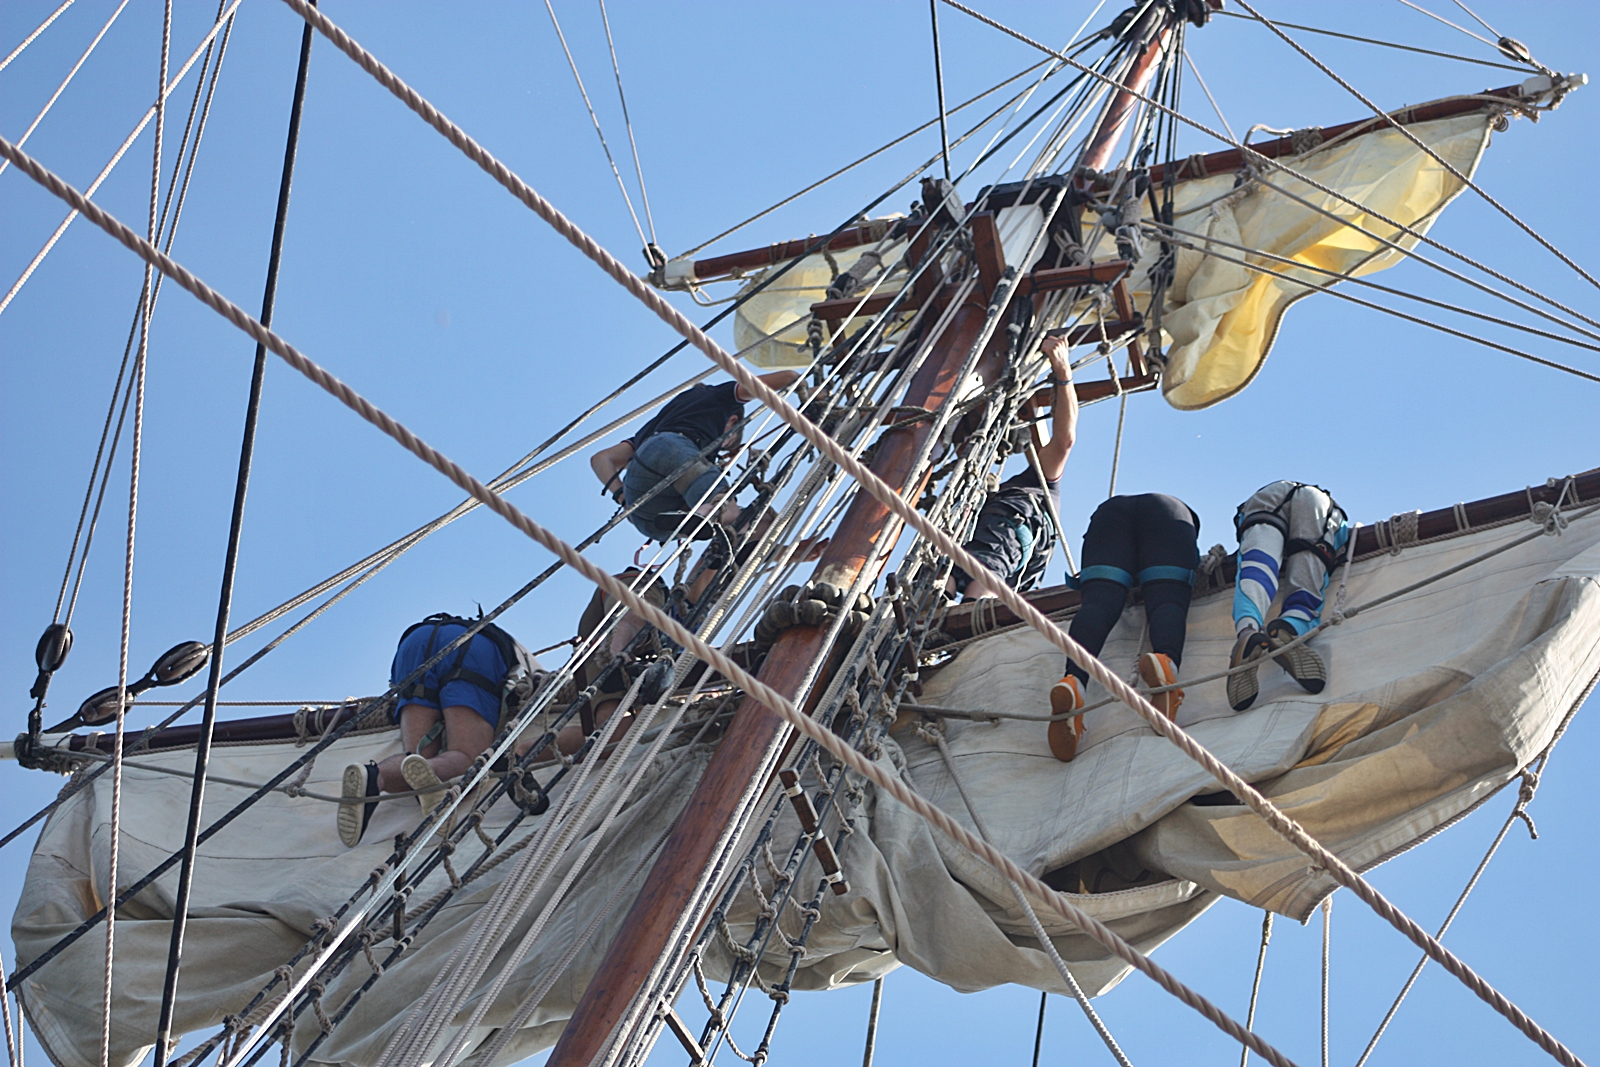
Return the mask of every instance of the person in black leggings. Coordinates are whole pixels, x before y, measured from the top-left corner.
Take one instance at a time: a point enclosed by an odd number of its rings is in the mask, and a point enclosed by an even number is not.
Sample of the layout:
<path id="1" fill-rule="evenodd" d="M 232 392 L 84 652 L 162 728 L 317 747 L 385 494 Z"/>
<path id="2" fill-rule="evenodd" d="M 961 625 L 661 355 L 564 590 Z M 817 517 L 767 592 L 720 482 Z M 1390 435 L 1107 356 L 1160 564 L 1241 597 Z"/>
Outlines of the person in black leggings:
<path id="1" fill-rule="evenodd" d="M 1187 616 L 1198 559 L 1199 518 L 1185 502 L 1166 494 L 1143 494 L 1108 498 L 1093 514 L 1084 541 L 1080 576 L 1081 602 L 1068 631 L 1072 638 L 1096 656 L 1122 614 L 1130 588 L 1141 586 L 1152 651 L 1140 657 L 1138 674 L 1150 688 L 1175 684 L 1185 642 Z M 1060 715 L 1082 710 L 1088 673 L 1069 659 L 1064 677 L 1051 690 L 1052 713 Z M 1084 728 L 1081 714 L 1051 722 L 1048 734 L 1052 751 L 1062 761 L 1072 760 Z M 1175 689 L 1151 697 L 1158 711 L 1173 719 L 1183 699 L 1183 690 Z"/>

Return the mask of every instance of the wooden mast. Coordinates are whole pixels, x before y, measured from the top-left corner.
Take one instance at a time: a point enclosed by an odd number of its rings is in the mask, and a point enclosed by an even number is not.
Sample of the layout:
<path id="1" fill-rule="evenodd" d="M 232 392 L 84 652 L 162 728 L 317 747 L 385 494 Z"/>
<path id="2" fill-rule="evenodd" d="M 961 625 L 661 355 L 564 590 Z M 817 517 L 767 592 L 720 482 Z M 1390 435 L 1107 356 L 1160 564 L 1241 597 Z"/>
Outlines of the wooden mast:
<path id="1" fill-rule="evenodd" d="M 788 732 L 779 717 L 748 696 L 739 708 L 643 886 L 547 1062 L 547 1067 L 585 1067 L 599 1060 L 690 906 L 703 872 L 723 843 L 747 789 Z M 814 571 L 814 579 L 848 589 L 865 570 L 879 568 L 888 552 L 879 551 L 898 537 L 902 525 L 886 506 L 869 494 L 859 492 L 844 515 L 830 545 Z M 974 290 L 909 386 L 904 404 L 938 412 L 955 394 L 961 369 L 981 334 L 991 293 Z M 1084 162 L 1107 159 L 1133 113 L 1134 93 L 1142 93 L 1156 69 L 1174 25 L 1174 15 L 1154 4 L 1138 32 L 1148 39 L 1103 114 Z M 933 426 L 928 419 L 883 434 L 871 470 L 906 498 L 917 499 L 929 472 L 914 470 L 915 459 Z M 781 633 L 757 676 L 778 691 L 793 697 L 822 650 L 825 633 L 820 627 L 797 626 Z M 990 385 L 1001 370 L 1007 335 L 997 330 L 977 364 L 977 373 Z M 993 217 L 978 216 L 973 229 L 992 229 Z"/>

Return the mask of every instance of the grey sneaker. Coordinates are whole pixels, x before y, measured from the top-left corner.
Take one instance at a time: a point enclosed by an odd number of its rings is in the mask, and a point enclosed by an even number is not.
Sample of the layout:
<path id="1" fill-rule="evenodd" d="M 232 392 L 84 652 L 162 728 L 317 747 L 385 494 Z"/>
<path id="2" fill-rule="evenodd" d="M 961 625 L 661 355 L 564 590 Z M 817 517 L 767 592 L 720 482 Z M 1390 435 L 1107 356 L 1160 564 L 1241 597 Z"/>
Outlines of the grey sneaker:
<path id="1" fill-rule="evenodd" d="M 1321 693 L 1328 679 L 1326 665 L 1318 653 L 1305 644 L 1301 644 L 1280 653 L 1278 650 L 1296 640 L 1299 635 L 1292 624 L 1282 619 L 1277 619 L 1267 626 L 1267 637 L 1273 650 L 1273 659 L 1281 667 L 1306 691 L 1313 694 Z"/>
<path id="2" fill-rule="evenodd" d="M 1268 638 L 1258 630 L 1251 629 L 1240 634 L 1230 656 L 1230 669 L 1246 664 L 1252 664 L 1248 668 L 1229 675 L 1226 686 L 1230 706 L 1236 711 L 1243 711 L 1249 708 L 1259 694 L 1259 684 L 1256 664 L 1266 657 L 1270 649 Z"/>
<path id="3" fill-rule="evenodd" d="M 337 827 L 342 842 L 349 848 L 356 847 L 364 834 L 376 804 L 375 802 L 349 803 L 358 799 L 375 797 L 379 794 L 377 765 L 370 762 L 364 765 L 351 764 L 345 768 L 342 780 L 342 796 L 346 802 L 339 805 L 337 812 Z"/>

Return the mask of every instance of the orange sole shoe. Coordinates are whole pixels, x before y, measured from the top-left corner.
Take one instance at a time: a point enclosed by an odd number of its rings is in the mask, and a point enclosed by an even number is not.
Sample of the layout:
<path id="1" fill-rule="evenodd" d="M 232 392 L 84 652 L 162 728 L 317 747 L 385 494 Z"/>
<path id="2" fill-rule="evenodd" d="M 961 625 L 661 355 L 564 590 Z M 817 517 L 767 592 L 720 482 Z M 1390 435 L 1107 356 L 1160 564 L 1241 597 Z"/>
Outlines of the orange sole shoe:
<path id="1" fill-rule="evenodd" d="M 1079 741 L 1084 733 L 1084 718 L 1081 713 L 1050 722 L 1047 733 L 1049 745 L 1053 755 L 1062 762 L 1071 762 L 1075 757 Z M 1084 698 L 1081 685 L 1075 676 L 1067 675 L 1052 687 L 1050 694 L 1051 709 L 1053 715 L 1064 715 L 1076 712 L 1084 706 Z"/>
<path id="2" fill-rule="evenodd" d="M 1146 686 L 1153 689 L 1176 684 L 1178 680 L 1177 671 L 1170 658 L 1164 654 L 1151 652 L 1141 656 L 1138 667 L 1139 676 Z M 1149 694 L 1149 699 L 1156 709 L 1170 721 L 1175 717 L 1184 700 L 1184 690 L 1173 689 L 1163 693 Z"/>

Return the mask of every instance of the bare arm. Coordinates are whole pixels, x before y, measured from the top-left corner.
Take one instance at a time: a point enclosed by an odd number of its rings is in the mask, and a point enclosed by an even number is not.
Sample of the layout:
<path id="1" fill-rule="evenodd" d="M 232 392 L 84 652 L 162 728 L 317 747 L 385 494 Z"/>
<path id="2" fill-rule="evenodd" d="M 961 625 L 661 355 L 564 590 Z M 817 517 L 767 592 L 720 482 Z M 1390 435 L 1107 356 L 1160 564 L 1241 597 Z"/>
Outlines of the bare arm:
<path id="1" fill-rule="evenodd" d="M 620 474 L 634 456 L 634 447 L 630 442 L 625 441 L 596 452 L 590 459 L 591 468 L 602 484 L 606 492 L 620 499 L 622 487 Z"/>
<path id="2" fill-rule="evenodd" d="M 1061 478 L 1070 452 L 1075 442 L 1078 413 L 1078 404 L 1066 342 L 1061 337 L 1047 337 L 1041 347 L 1050 360 L 1052 371 L 1052 433 L 1049 442 L 1041 442 L 1038 425 L 1034 423 L 1033 434 L 1043 475 L 1046 481 L 1055 482 Z"/>
<path id="3" fill-rule="evenodd" d="M 801 372 L 796 370 L 784 370 L 772 372 L 758 376 L 759 380 L 771 388 L 780 391 L 797 381 L 801 376 Z M 748 402 L 756 398 L 752 395 L 747 393 L 742 385 L 736 387 L 736 397 L 741 402 Z"/>

